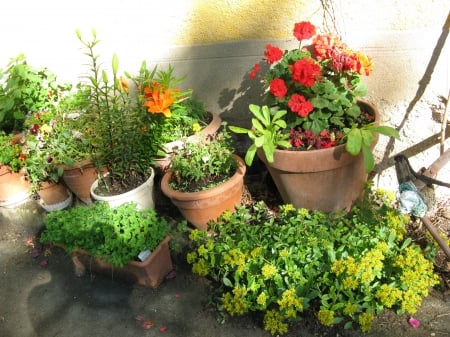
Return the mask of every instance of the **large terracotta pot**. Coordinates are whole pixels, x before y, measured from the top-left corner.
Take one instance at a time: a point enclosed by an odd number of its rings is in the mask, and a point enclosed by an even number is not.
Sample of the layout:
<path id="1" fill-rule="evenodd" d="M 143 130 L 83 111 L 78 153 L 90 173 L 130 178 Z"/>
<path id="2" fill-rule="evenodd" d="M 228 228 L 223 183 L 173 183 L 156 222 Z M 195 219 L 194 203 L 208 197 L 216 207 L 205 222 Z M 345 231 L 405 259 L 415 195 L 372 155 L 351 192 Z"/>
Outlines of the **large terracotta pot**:
<path id="1" fill-rule="evenodd" d="M 143 286 L 155 288 L 162 282 L 167 274 L 173 270 L 173 265 L 169 249 L 170 236 L 166 236 L 145 261 L 132 261 L 121 267 L 114 266 L 97 257 L 92 257 L 88 252 L 81 250 L 77 250 L 72 253 L 72 260 L 76 269 L 78 276 L 81 276 L 85 270 L 97 272 L 112 277 L 117 278 L 138 284 Z"/>
<path id="2" fill-rule="evenodd" d="M 164 144 L 162 151 L 166 153 L 166 156 L 162 157 L 156 158 L 155 163 L 155 167 L 163 171 L 165 171 L 169 167 L 171 160 L 171 156 L 175 148 L 182 148 L 185 142 L 194 142 L 198 141 L 200 137 L 205 137 L 213 134 L 217 132 L 221 125 L 222 121 L 221 117 L 215 113 L 209 112 L 212 118 L 210 123 L 204 128 L 197 133 L 188 137 L 185 141 L 178 140 L 174 141 Z"/>
<path id="3" fill-rule="evenodd" d="M 203 191 L 189 193 L 175 190 L 170 187 L 169 183 L 172 177 L 172 171 L 165 172 L 161 182 L 161 189 L 164 194 L 171 199 L 172 203 L 177 206 L 184 217 L 192 224 L 199 229 L 204 230 L 208 230 L 208 222 L 212 220 L 215 221 L 226 209 L 232 212 L 235 210 L 235 206 L 240 204 L 242 196 L 244 180 L 244 176 L 246 171 L 246 167 L 244 162 L 240 157 L 235 156 L 238 164 L 236 172 L 229 180 L 224 183 L 207 190 Z"/>
<path id="4" fill-rule="evenodd" d="M 341 145 L 332 148 L 309 151 L 276 150 L 274 154 L 274 162 L 269 164 L 262 150 L 257 150 L 257 155 L 265 164 L 284 202 L 292 204 L 296 207 L 327 212 L 339 210 L 349 210 L 356 200 L 361 196 L 367 178 L 362 153 L 357 156 L 350 155 L 345 149 L 345 145 Z M 359 102 L 364 108 L 372 111 L 378 121 L 378 112 L 374 106 L 365 102 Z"/>
<path id="5" fill-rule="evenodd" d="M 91 195 L 94 200 L 100 201 L 104 201 L 108 203 L 110 207 L 114 208 L 128 202 L 133 202 L 137 204 L 137 209 L 141 210 L 146 209 L 154 209 L 154 199 L 153 195 L 154 185 L 154 181 L 155 173 L 153 169 L 151 175 L 145 183 L 130 191 L 121 194 L 108 196 L 99 195 L 95 191 L 98 185 L 98 180 L 95 180 L 92 184 L 90 190 Z"/>
<path id="6" fill-rule="evenodd" d="M 18 206 L 24 203 L 29 199 L 31 186 L 29 182 L 22 173 L 13 172 L 9 166 L 0 164 L 0 207 L 11 208 Z"/>
<path id="7" fill-rule="evenodd" d="M 72 194 L 65 185 L 60 183 L 56 183 L 51 181 L 47 181 L 40 183 L 40 189 L 36 192 L 39 196 L 39 205 L 47 211 L 51 211 L 63 209 L 68 207 L 72 202 Z"/>
<path id="8" fill-rule="evenodd" d="M 90 189 L 93 183 L 98 177 L 98 173 L 96 168 L 92 161 L 88 160 L 84 160 L 74 164 L 73 167 L 65 166 L 64 167 L 62 178 L 67 187 L 83 202 L 91 205 L 92 201 L 90 193 Z"/>

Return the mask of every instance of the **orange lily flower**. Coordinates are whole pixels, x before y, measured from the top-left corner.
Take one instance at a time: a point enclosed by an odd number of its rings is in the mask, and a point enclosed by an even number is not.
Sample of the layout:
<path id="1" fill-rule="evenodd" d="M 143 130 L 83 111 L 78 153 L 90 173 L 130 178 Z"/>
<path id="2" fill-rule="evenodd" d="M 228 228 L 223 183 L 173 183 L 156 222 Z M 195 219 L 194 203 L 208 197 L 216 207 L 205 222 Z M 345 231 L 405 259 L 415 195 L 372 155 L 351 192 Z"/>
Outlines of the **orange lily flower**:
<path id="1" fill-rule="evenodd" d="M 148 112 L 155 113 L 163 113 L 167 117 L 171 116 L 170 106 L 174 103 L 175 99 L 172 94 L 172 91 L 169 89 L 164 90 L 164 88 L 157 88 L 153 89 L 148 87 L 144 88 L 144 93 L 147 100 L 142 104 L 148 108 Z"/>

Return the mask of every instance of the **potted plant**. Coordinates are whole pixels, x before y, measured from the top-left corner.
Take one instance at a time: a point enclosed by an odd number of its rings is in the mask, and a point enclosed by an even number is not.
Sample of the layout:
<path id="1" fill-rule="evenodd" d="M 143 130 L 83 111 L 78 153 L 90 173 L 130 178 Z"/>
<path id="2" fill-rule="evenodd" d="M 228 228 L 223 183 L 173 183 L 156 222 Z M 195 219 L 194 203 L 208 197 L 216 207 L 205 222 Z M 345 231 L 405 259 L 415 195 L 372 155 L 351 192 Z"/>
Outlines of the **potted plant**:
<path id="1" fill-rule="evenodd" d="M 34 68 L 27 63 L 25 55 L 20 54 L 16 57 L 11 59 L 5 70 L 0 70 L 0 129 L 8 133 L 17 133 L 23 131 L 23 125 L 28 114 L 43 110 L 52 105 L 58 98 L 60 87 L 56 81 L 56 76 L 46 68 Z"/>
<path id="2" fill-rule="evenodd" d="M 17 206 L 27 201 L 30 195 L 30 184 L 25 175 L 20 172 L 24 164 L 23 157 L 20 156 L 22 146 L 20 143 L 22 137 L 19 133 L 19 136 L 8 133 L 4 131 L 0 131 L 0 147 L 3 149 L 0 152 L 0 206 L 9 208 Z"/>
<path id="3" fill-rule="evenodd" d="M 52 135 L 47 141 L 47 147 L 53 163 L 66 186 L 83 202 L 87 204 L 92 203 L 90 189 L 93 183 L 98 177 L 98 172 L 102 172 L 103 168 L 97 168 L 92 158 L 95 156 L 96 148 L 91 142 L 89 138 L 90 133 L 94 132 L 89 123 L 89 88 L 79 82 L 62 96 L 57 107 L 52 124 L 53 130 Z"/>
<path id="4" fill-rule="evenodd" d="M 39 196 L 41 205 L 48 210 L 55 207 L 65 207 L 71 202 L 71 195 L 64 186 L 58 185 L 59 175 L 52 162 L 52 157 L 49 153 L 49 141 L 53 135 L 55 114 L 61 97 L 68 89 L 67 85 L 58 83 L 54 74 L 46 68 L 36 69 L 28 65 L 23 55 L 19 55 L 16 59 L 12 60 L 3 75 L 6 77 L 0 98 L 0 103 L 5 126 L 10 132 L 15 133 L 10 142 L 5 144 L 5 156 L 10 156 L 9 161 L 12 165 L 11 170 L 20 174 L 30 185 L 30 192 Z M 44 193 L 51 188 L 51 193 Z"/>
<path id="5" fill-rule="evenodd" d="M 168 222 L 158 215 L 154 209 L 138 210 L 135 203 L 127 203 L 112 209 L 106 202 L 97 202 L 92 205 L 78 205 L 66 210 L 60 210 L 47 214 L 45 221 L 45 228 L 39 240 L 43 243 L 50 243 L 59 245 L 72 254 L 74 262 L 78 268 L 90 268 L 110 274 L 131 279 L 139 284 L 146 286 L 157 287 L 163 279 L 165 275 L 173 269 L 168 244 L 170 240 Z"/>
<path id="6" fill-rule="evenodd" d="M 148 75 L 149 71 L 141 67 L 140 76 L 133 79 L 136 87 L 142 88 L 140 94 L 143 99 L 143 105 L 147 111 L 151 116 L 146 125 L 147 135 L 151 135 L 153 144 L 157 145 L 157 154 L 155 160 L 155 165 L 163 171 L 168 168 L 174 150 L 183 146 L 185 142 L 195 141 L 199 138 L 202 138 L 215 133 L 219 128 L 221 124 L 221 119 L 219 115 L 206 110 L 202 102 L 193 96 L 193 90 L 182 91 L 176 87 L 184 80 L 184 77 L 178 78 L 173 75 L 174 69 L 170 64 L 166 71 L 154 69 L 155 77 Z M 169 95 L 167 103 L 169 110 L 162 113 L 161 103 L 159 97 Z"/>
<path id="7" fill-rule="evenodd" d="M 222 130 L 214 135 L 194 142 L 188 142 L 180 149 L 175 151 L 169 170 L 164 175 L 161 182 L 161 190 L 178 208 L 182 214 L 191 224 L 203 230 L 207 230 L 209 221 L 213 221 L 226 210 L 233 211 L 236 205 L 240 204 L 243 187 L 243 180 L 246 169 L 243 160 L 238 156 L 234 154 L 234 150 L 231 144 L 231 138 L 226 128 L 225 122 Z"/>
<path id="8" fill-rule="evenodd" d="M 430 287 L 440 282 L 433 268 L 432 256 L 425 255 L 427 251 L 405 237 L 405 226 L 408 220 L 393 207 L 393 196 L 379 191 L 371 194 L 347 214 L 340 212 L 327 213 L 297 209 L 291 205 L 281 205 L 277 214 L 270 210 L 261 201 L 247 207 L 240 206 L 234 213 L 226 212 L 210 227 L 215 235 L 194 229 L 189 236 L 195 247 L 186 255 L 194 273 L 212 279 L 214 292 L 213 301 L 217 306 L 219 312 L 234 315 L 242 315 L 253 312 L 262 312 L 264 329 L 274 335 L 282 335 L 288 331 L 289 323 L 301 319 L 303 315 L 310 317 L 315 316 L 323 326 L 342 325 L 347 329 L 358 327 L 364 332 L 370 331 L 375 318 L 385 309 L 391 308 L 398 314 L 414 314 L 420 306 L 423 298 L 427 296 Z"/>
<path id="9" fill-rule="evenodd" d="M 299 22 L 294 25 L 294 35 L 300 43 L 299 48 L 284 51 L 275 46 L 268 44 L 264 53 L 264 61 L 270 66 L 263 76 L 269 105 L 264 106 L 250 105 L 250 110 L 253 115 L 251 129 L 235 126 L 229 127 L 232 131 L 248 135 L 253 144 L 249 147 L 246 156 L 246 163 L 250 166 L 256 153 L 266 165 L 284 201 L 299 207 L 329 211 L 340 209 L 349 209 L 362 191 L 367 175 L 374 167 L 374 158 L 372 152 L 379 134 L 399 138 L 398 132 L 393 128 L 378 125 L 378 112 L 374 106 L 360 99 L 367 93 L 365 87 L 361 80 L 361 76 L 370 74 L 373 67 L 372 62 L 368 56 L 361 52 L 351 50 L 338 38 L 331 34 L 316 34 L 316 28 L 309 22 Z M 256 63 L 250 74 L 250 78 L 256 78 L 261 67 Z M 303 42 L 312 38 L 312 46 L 305 46 Z"/>
<path id="10" fill-rule="evenodd" d="M 94 49 L 98 42 L 95 31 L 93 31 L 93 41 L 84 41 L 77 30 L 77 36 L 82 43 L 90 60 L 89 71 L 85 85 L 89 88 L 89 103 L 86 116 L 87 120 L 86 124 L 92 131 L 88 136 L 88 140 L 97 149 L 93 158 L 97 167 L 106 167 L 108 174 L 100 176 L 91 188 L 91 193 L 95 200 L 107 200 L 112 206 L 128 200 L 128 196 L 134 195 L 139 207 L 146 208 L 154 206 L 152 195 L 154 174 L 153 167 L 161 147 L 166 140 L 165 135 L 169 129 L 173 135 L 176 128 L 181 129 L 189 126 L 190 131 L 194 120 L 199 120 L 205 112 L 203 108 L 198 109 L 199 104 L 194 105 L 190 91 L 182 91 L 175 87 L 182 79 L 173 77 L 173 68 L 169 67 L 168 71 L 160 71 L 155 67 L 149 70 L 144 60 L 136 75 L 125 72 L 121 77 L 118 71 L 119 63 L 117 55 L 113 55 L 111 71 L 100 68 L 99 61 Z"/>

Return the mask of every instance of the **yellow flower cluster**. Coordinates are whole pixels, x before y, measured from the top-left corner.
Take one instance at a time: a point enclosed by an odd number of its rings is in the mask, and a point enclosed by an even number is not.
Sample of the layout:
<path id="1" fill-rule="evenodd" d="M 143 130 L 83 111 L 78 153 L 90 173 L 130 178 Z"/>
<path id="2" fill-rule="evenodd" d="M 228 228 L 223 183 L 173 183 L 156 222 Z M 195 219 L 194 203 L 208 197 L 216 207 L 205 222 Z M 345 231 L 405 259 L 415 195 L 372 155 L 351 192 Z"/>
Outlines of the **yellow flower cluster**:
<path id="1" fill-rule="evenodd" d="M 403 240 L 406 233 L 406 224 L 408 223 L 408 219 L 407 215 L 401 214 L 395 210 L 391 208 L 386 214 L 386 222 L 393 231 L 395 232 L 396 236 L 396 241 L 399 242 Z"/>
<path id="2" fill-rule="evenodd" d="M 276 275 L 277 271 L 276 267 L 274 265 L 270 264 L 265 264 L 262 268 L 262 270 L 261 271 L 264 278 L 265 279 L 269 279 Z"/>
<path id="3" fill-rule="evenodd" d="M 383 305 L 387 307 L 387 308 L 391 308 L 397 301 L 401 300 L 402 296 L 402 291 L 396 287 L 385 284 L 382 284 L 375 294 L 375 297 L 379 299 Z"/>
<path id="4" fill-rule="evenodd" d="M 192 125 L 192 129 L 194 133 L 196 133 L 200 131 L 201 131 L 202 128 L 199 123 L 195 123 Z"/>
<path id="5" fill-rule="evenodd" d="M 233 249 L 228 252 L 228 253 L 224 255 L 224 263 L 231 266 L 237 266 L 237 272 L 238 274 L 242 274 L 245 268 L 246 258 L 248 257 L 244 253 L 237 249 Z"/>
<path id="6" fill-rule="evenodd" d="M 358 309 L 358 305 L 355 303 L 347 302 L 343 310 L 343 313 L 347 315 L 353 315 Z"/>
<path id="7" fill-rule="evenodd" d="M 289 318 L 295 318 L 297 315 L 297 311 L 303 311 L 303 298 L 297 297 L 295 289 L 289 289 L 285 291 L 284 291 L 281 297 L 281 299 L 277 301 L 281 311 L 284 313 L 284 317 Z"/>
<path id="8" fill-rule="evenodd" d="M 287 332 L 288 330 L 288 326 L 287 324 L 283 322 L 283 318 L 282 316 L 278 311 L 274 310 L 268 310 L 265 315 L 263 320 L 264 328 L 265 330 L 269 332 L 273 335 L 277 334 L 283 334 Z"/>
<path id="9" fill-rule="evenodd" d="M 267 297 L 266 293 L 264 292 L 263 292 L 259 294 L 256 300 L 257 304 L 265 308 L 266 307 Z"/>
<path id="10" fill-rule="evenodd" d="M 233 316 L 236 315 L 242 315 L 246 313 L 248 309 L 248 305 L 245 301 L 245 295 L 247 294 L 247 290 L 244 288 L 234 288 L 232 292 L 227 292 L 222 295 L 222 304 L 224 309 Z"/>
<path id="11" fill-rule="evenodd" d="M 290 256 L 290 254 L 288 250 L 287 249 L 283 249 L 279 252 L 279 256 L 283 258 L 286 258 Z"/>
<path id="12" fill-rule="evenodd" d="M 194 263 L 192 267 L 192 272 L 201 276 L 205 276 L 208 275 L 208 268 L 204 259 L 198 259 L 197 262 Z"/>
<path id="13" fill-rule="evenodd" d="M 368 312 L 367 312 L 360 315 L 359 314 L 358 321 L 362 332 L 369 332 L 371 331 L 374 319 L 374 315 L 372 313 Z"/>
<path id="14" fill-rule="evenodd" d="M 325 326 L 330 326 L 333 324 L 334 318 L 334 312 L 330 310 L 325 309 L 321 309 L 318 313 L 318 319 L 321 324 Z"/>
<path id="15" fill-rule="evenodd" d="M 420 305 L 423 297 L 428 296 L 428 288 L 439 283 L 439 278 L 433 271 L 433 264 L 425 258 L 417 246 L 413 245 L 406 248 L 402 255 L 399 256 L 395 263 L 396 266 L 402 269 L 402 275 L 399 277 L 402 284 L 402 288 L 407 290 L 403 292 L 402 310 L 403 310 L 411 314 L 415 313 Z"/>
<path id="16" fill-rule="evenodd" d="M 338 259 L 333 262 L 331 269 L 337 276 L 346 275 L 343 280 L 343 284 L 346 289 L 353 290 L 360 284 L 368 284 L 374 280 L 376 276 L 380 275 L 383 268 L 384 253 L 388 250 L 387 244 L 380 241 L 374 249 L 370 250 L 360 258 L 359 262 L 350 256 L 344 259 Z"/>

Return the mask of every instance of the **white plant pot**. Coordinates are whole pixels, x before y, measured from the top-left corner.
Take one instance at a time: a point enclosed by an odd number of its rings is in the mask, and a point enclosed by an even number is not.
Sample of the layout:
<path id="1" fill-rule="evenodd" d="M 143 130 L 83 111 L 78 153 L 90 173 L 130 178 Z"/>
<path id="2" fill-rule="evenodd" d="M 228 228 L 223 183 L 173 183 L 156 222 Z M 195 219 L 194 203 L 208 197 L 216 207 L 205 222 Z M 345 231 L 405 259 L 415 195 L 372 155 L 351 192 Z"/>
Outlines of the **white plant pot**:
<path id="1" fill-rule="evenodd" d="M 103 196 L 99 195 L 94 192 L 98 185 L 98 180 L 95 180 L 91 187 L 90 192 L 93 199 L 99 201 L 103 201 L 108 202 L 109 206 L 113 208 L 121 205 L 128 202 L 133 202 L 137 204 L 137 209 L 141 210 L 146 209 L 154 209 L 154 200 L 153 196 L 154 184 L 154 178 L 155 174 L 153 169 L 150 177 L 145 183 L 134 189 L 125 193 L 117 195 L 107 196 Z"/>

